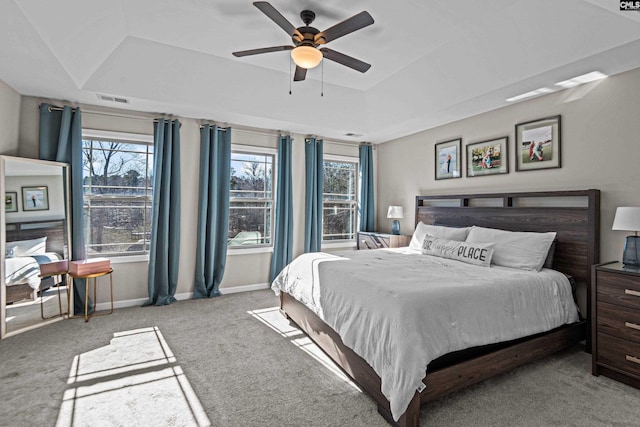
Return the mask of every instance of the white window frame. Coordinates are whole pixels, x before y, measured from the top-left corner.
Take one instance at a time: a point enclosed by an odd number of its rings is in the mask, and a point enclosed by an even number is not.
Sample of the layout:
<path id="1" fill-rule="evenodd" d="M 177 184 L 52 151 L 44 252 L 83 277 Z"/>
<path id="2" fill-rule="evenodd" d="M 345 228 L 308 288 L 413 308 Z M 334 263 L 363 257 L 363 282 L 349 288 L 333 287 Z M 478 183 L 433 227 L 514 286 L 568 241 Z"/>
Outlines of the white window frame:
<path id="1" fill-rule="evenodd" d="M 99 139 L 119 141 L 126 143 L 136 143 L 154 146 L 154 135 L 132 133 L 115 131 L 109 131 L 85 128 L 82 128 L 82 139 Z M 149 251 L 145 250 L 143 254 L 139 253 L 132 255 L 121 255 L 109 254 L 112 264 L 138 262 L 149 262 Z M 150 196 L 149 203 L 152 203 L 152 196 Z M 84 202 L 84 195 L 83 193 L 83 204 Z M 150 217 L 148 221 L 152 221 Z"/>
<path id="2" fill-rule="evenodd" d="M 342 162 L 355 163 L 355 181 L 356 179 L 355 188 L 355 210 L 356 208 L 353 235 L 353 239 L 328 240 L 324 240 L 324 223 L 322 227 L 322 240 L 321 247 L 329 249 L 333 248 L 356 247 L 357 234 L 359 221 L 358 212 L 360 202 L 359 197 L 360 190 L 359 167 L 359 157 L 329 154 L 323 153 L 323 169 L 324 167 L 324 162 Z M 323 191 L 323 205 L 322 207 L 323 213 L 322 217 L 324 218 L 324 188 Z"/>
<path id="3" fill-rule="evenodd" d="M 258 201 L 271 200 L 270 231 L 271 229 L 270 243 L 250 246 L 227 246 L 227 255 L 231 256 L 248 254 L 265 253 L 273 252 L 273 245 L 275 228 L 275 205 L 277 186 L 277 149 L 269 147 L 257 146 L 242 144 L 232 144 L 231 149 L 232 153 L 267 155 L 273 156 L 272 175 L 272 199 L 249 199 L 243 198 L 242 201 Z M 230 195 L 230 205 L 234 200 Z"/>

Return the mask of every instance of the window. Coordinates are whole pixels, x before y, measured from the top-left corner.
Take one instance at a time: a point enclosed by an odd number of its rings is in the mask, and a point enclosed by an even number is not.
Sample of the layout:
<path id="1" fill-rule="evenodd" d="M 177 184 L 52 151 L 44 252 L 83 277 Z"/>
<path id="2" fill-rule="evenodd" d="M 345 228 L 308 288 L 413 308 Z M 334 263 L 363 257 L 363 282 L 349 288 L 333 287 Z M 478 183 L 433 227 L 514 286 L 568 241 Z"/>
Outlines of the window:
<path id="1" fill-rule="evenodd" d="M 86 250 L 89 257 L 106 255 L 110 256 L 148 254 L 151 229 L 153 154 L 153 136 L 130 134 L 83 130 L 83 174 L 85 237 Z"/>
<path id="2" fill-rule="evenodd" d="M 274 166 L 275 151 L 270 149 L 261 149 L 257 147 L 236 147 L 232 149 L 231 159 L 229 237 L 228 244 L 229 248 L 243 248 L 265 246 L 272 246 L 273 212 L 274 200 L 273 183 L 272 179 Z"/>
<path id="3" fill-rule="evenodd" d="M 336 157 L 325 155 L 323 171 L 323 241 L 354 240 L 356 231 L 357 217 L 357 179 L 358 163 L 356 159 Z"/>

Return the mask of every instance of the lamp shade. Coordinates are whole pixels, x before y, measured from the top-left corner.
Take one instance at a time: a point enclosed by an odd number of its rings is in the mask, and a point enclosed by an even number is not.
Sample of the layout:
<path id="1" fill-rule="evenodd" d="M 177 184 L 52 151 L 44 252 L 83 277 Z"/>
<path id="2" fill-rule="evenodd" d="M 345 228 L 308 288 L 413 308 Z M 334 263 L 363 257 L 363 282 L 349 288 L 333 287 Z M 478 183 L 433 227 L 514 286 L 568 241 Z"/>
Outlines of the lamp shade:
<path id="1" fill-rule="evenodd" d="M 403 206 L 389 206 L 387 216 L 387 218 L 396 219 L 400 219 L 404 218 L 403 210 Z"/>
<path id="2" fill-rule="evenodd" d="M 296 65 L 302 68 L 308 69 L 316 67 L 323 59 L 323 54 L 317 49 L 313 47 L 309 46 L 299 46 L 291 50 L 291 56 L 293 60 Z"/>
<path id="3" fill-rule="evenodd" d="M 613 223 L 612 230 L 640 231 L 640 207 L 618 207 L 616 211 L 615 217 Z"/>

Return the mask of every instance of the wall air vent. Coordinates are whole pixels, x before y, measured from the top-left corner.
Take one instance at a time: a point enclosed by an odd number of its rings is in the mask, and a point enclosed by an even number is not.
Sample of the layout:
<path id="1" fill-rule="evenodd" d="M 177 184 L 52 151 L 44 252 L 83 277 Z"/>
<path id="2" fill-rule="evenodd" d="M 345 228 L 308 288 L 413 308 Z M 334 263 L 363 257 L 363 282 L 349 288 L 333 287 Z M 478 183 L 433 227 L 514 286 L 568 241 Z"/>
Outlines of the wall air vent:
<path id="1" fill-rule="evenodd" d="M 101 94 L 97 94 L 97 95 L 100 100 L 124 104 L 128 104 L 130 103 L 129 99 L 121 97 L 106 95 Z"/>

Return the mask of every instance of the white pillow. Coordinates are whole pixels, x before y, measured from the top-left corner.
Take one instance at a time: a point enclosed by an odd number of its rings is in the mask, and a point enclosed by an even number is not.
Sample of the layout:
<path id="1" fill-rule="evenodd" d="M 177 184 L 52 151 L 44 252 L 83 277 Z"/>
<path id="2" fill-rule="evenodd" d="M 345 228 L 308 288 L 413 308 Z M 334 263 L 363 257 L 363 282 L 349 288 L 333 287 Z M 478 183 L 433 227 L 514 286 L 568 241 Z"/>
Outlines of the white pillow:
<path id="1" fill-rule="evenodd" d="M 7 246 L 15 247 L 15 256 L 20 256 L 43 255 L 46 253 L 46 244 L 47 236 L 35 239 L 18 241 L 11 242 L 7 242 Z"/>
<path id="2" fill-rule="evenodd" d="M 491 243 L 473 243 L 442 239 L 428 235 L 424 239 L 422 247 L 422 253 L 426 255 L 431 255 L 461 261 L 467 263 L 486 267 L 490 266 L 493 251 Z"/>
<path id="3" fill-rule="evenodd" d="M 556 232 L 539 233 L 535 232 L 516 232 L 473 226 L 468 235 L 466 241 L 472 243 L 484 243 L 489 242 L 494 243 L 494 252 L 492 260 L 494 264 L 512 268 L 535 271 L 540 271 L 543 266 L 551 245 L 556 237 Z"/>
<path id="4" fill-rule="evenodd" d="M 409 248 L 419 250 L 421 249 L 425 236 L 428 234 L 432 236 L 449 240 L 462 241 L 464 242 L 470 229 L 470 227 L 461 228 L 441 226 L 429 225 L 419 222 L 417 225 L 412 237 Z"/>

